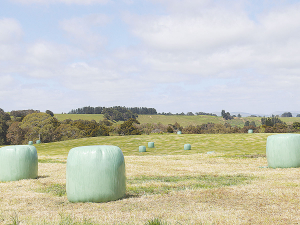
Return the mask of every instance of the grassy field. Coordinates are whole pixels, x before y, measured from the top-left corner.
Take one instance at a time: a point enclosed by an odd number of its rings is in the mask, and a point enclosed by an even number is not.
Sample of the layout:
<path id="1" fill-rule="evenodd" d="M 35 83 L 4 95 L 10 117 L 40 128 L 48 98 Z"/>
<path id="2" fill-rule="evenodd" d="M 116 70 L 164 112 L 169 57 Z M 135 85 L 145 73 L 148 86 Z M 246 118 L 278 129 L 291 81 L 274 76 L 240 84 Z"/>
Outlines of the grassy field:
<path id="1" fill-rule="evenodd" d="M 224 124 L 225 122 L 229 123 L 233 126 L 243 127 L 245 122 L 248 121 L 254 121 L 258 127 L 261 125 L 261 117 L 247 117 L 235 118 L 231 120 L 225 120 L 221 117 L 208 116 L 204 115 L 194 116 L 189 116 L 173 115 L 169 116 L 163 115 L 139 115 L 137 120 L 141 123 L 161 123 L 165 125 L 172 124 L 177 122 L 184 127 L 190 125 L 200 125 L 204 123 L 219 123 Z M 78 119 L 90 120 L 94 119 L 98 122 L 103 119 L 103 114 L 55 114 L 56 118 L 61 121 L 67 119 L 77 120 Z M 300 117 L 280 117 L 280 119 L 288 124 L 292 124 L 294 122 L 300 122 Z"/>
<path id="2" fill-rule="evenodd" d="M 277 169 L 267 168 L 267 161 L 265 156 L 266 140 L 270 134 L 217 134 L 183 135 L 166 134 L 162 135 L 116 136 L 88 138 L 62 142 L 35 145 L 39 156 L 39 179 L 8 182 L 0 182 L 0 224 L 156 224 L 180 224 L 295 224 L 300 223 L 300 177 L 299 168 Z M 127 192 L 125 197 L 119 200 L 105 203 L 72 203 L 68 202 L 65 190 L 66 179 L 65 175 L 67 154 L 71 148 L 85 145 L 116 145 L 121 148 L 125 156 L 127 183 Z M 137 148 L 141 145 L 146 145 L 152 140 L 155 144 L 155 148 L 147 148 L 147 152 L 139 153 Z M 183 150 L 183 145 L 187 143 L 192 144 L 192 150 Z"/>

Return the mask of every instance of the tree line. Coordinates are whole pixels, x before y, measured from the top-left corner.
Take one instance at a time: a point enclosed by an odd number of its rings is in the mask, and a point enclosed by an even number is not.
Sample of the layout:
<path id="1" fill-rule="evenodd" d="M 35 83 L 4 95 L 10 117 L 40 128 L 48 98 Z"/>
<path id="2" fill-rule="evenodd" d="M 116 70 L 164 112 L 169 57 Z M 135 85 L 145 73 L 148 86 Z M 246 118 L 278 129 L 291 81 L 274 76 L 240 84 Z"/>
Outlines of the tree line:
<path id="1" fill-rule="evenodd" d="M 119 106 L 107 107 L 96 107 L 86 106 L 88 107 L 84 107 L 76 109 L 72 109 L 68 114 L 106 114 L 104 113 L 108 110 L 114 110 L 120 112 L 129 111 L 133 113 L 133 114 L 148 115 L 156 115 L 157 113 L 156 109 L 155 108 L 139 107 L 123 107 Z"/>
<path id="2" fill-rule="evenodd" d="M 26 144 L 30 141 L 40 140 L 45 143 L 49 142 L 62 141 L 80 138 L 114 135 L 135 135 L 155 133 L 175 133 L 180 130 L 184 134 L 237 133 L 247 133 L 250 128 L 256 133 L 285 133 L 300 132 L 300 123 L 298 122 L 288 125 L 279 119 L 278 116 L 266 117 L 261 118 L 261 125 L 257 127 L 254 121 L 246 121 L 243 127 L 232 126 L 228 123 L 222 124 L 206 123 L 195 126 L 191 125 L 183 127 L 178 123 L 166 125 L 153 123 L 148 123 L 140 124 L 137 119 L 129 116 L 122 124 L 114 122 L 112 115 L 111 119 L 105 118 L 99 121 L 91 120 L 75 120 L 67 119 L 63 121 L 58 121 L 54 116 L 53 112 L 49 110 L 42 112 L 38 110 L 18 110 L 7 113 L 0 109 L 0 145 L 13 144 L 13 145 L 22 144 Z M 106 113 L 109 115 L 109 109 Z M 124 113 L 128 111 L 120 111 Z"/>

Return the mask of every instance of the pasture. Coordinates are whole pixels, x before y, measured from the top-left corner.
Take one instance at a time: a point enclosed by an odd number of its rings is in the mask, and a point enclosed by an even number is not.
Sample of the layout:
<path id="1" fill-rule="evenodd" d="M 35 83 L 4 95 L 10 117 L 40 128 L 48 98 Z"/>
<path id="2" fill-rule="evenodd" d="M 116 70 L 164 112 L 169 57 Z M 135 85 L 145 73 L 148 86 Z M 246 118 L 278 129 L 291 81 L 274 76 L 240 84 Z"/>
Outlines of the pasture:
<path id="1" fill-rule="evenodd" d="M 160 123 L 164 125 L 173 124 L 177 122 L 184 127 L 191 125 L 195 126 L 207 123 L 211 123 L 220 124 L 228 123 L 234 126 L 243 127 L 246 121 L 254 121 L 257 127 L 261 125 L 261 117 L 242 117 L 240 118 L 236 117 L 231 120 L 224 120 L 221 116 L 218 117 L 206 115 L 191 116 L 181 115 L 138 115 L 138 120 L 141 124 L 145 123 L 149 123 L 151 124 L 156 123 L 156 124 Z M 94 120 L 98 122 L 104 118 L 102 114 L 55 114 L 55 116 L 60 122 L 66 119 L 79 120 L 77 119 L 90 120 Z M 300 117 L 279 117 L 282 121 L 289 125 L 295 122 L 300 122 Z M 120 124 L 124 122 L 120 121 L 117 123 Z"/>
<path id="2" fill-rule="evenodd" d="M 300 223 L 300 177 L 299 168 L 277 169 L 267 168 L 267 161 L 265 155 L 267 137 L 272 134 L 219 134 L 177 135 L 173 134 L 130 136 L 115 136 L 86 138 L 68 141 L 36 145 L 39 157 L 39 179 L 8 182 L 0 182 L 0 224 L 149 224 L 154 221 L 159 221 L 163 224 L 293 224 Z M 65 191 L 65 183 L 66 161 L 69 150 L 74 147 L 87 145 L 118 145 L 122 150 L 125 157 L 127 184 L 127 192 L 125 197 L 119 200 L 105 203 L 72 203 L 68 202 Z M 155 142 L 155 149 L 147 148 L 147 152 L 142 153 L 138 152 L 139 145 L 146 145 L 151 141 Z M 192 145 L 192 150 L 184 150 L 183 146 L 187 143 Z"/>

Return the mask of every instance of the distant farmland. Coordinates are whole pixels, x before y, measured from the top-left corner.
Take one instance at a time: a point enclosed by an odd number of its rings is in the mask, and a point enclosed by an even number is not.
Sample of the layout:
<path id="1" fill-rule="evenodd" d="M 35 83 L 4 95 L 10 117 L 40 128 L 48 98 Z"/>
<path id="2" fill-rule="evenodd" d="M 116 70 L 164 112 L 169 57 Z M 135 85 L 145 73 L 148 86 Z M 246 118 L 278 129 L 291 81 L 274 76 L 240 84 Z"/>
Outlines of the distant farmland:
<path id="1" fill-rule="evenodd" d="M 165 125 L 177 123 L 184 127 L 190 125 L 200 125 L 204 123 L 217 123 L 221 124 L 228 123 L 234 126 L 243 127 L 246 121 L 252 122 L 250 121 L 255 121 L 257 127 L 261 125 L 261 117 L 243 117 L 239 118 L 237 117 L 231 120 L 225 120 L 221 117 L 210 116 L 204 115 L 194 116 L 172 115 L 139 115 L 137 120 L 141 123 L 161 123 Z M 89 120 L 94 120 L 98 122 L 104 118 L 102 114 L 55 114 L 55 117 L 60 121 L 67 119 L 78 120 L 78 119 Z M 294 122 L 300 122 L 300 117 L 280 117 L 280 119 L 288 124 L 292 124 Z"/>

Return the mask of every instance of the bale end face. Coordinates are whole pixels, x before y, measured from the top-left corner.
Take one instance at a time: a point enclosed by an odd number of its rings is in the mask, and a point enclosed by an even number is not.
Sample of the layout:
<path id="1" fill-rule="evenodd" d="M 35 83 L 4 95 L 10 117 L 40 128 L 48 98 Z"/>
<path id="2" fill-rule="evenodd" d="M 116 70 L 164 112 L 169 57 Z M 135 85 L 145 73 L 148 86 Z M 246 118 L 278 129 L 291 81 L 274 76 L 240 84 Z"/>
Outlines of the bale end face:
<path id="1" fill-rule="evenodd" d="M 35 147 L 31 145 L 17 145 L 13 146 L 8 146 L 0 148 L 0 181 L 15 181 L 23 179 L 34 179 L 38 177 L 38 159 L 37 152 Z"/>
<path id="2" fill-rule="evenodd" d="M 268 166 L 272 168 L 283 168 L 300 167 L 300 134 L 277 134 L 279 135 L 274 135 L 267 137 L 266 154 L 267 158 Z"/>
<path id="3" fill-rule="evenodd" d="M 98 146 L 84 146 L 71 149 L 68 155 L 67 162 L 66 185 L 67 197 L 70 202 L 106 202 L 116 200 L 121 198 L 125 195 L 126 187 L 125 164 L 123 153 L 119 147 L 113 146 L 100 145 Z"/>
<path id="4" fill-rule="evenodd" d="M 146 152 L 146 146 L 139 146 L 139 152 Z"/>
<path id="5" fill-rule="evenodd" d="M 154 148 L 154 142 L 148 142 L 148 147 L 150 148 Z"/>
<path id="6" fill-rule="evenodd" d="M 185 144 L 184 146 L 184 150 L 191 150 L 191 145 L 189 144 Z"/>

